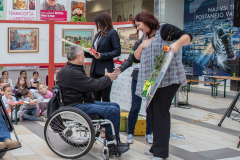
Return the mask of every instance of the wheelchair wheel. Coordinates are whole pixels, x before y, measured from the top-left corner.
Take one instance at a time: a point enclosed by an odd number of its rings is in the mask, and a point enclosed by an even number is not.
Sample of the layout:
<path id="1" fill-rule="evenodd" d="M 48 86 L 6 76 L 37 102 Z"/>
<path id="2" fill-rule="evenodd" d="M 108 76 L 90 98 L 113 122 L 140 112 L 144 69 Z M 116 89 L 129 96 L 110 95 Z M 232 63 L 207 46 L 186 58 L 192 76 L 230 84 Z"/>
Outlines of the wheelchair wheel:
<path id="1" fill-rule="evenodd" d="M 7 152 L 0 152 L 0 158 L 2 158 L 6 153 Z"/>
<path id="2" fill-rule="evenodd" d="M 89 116 L 82 111 L 76 108 L 70 107 L 62 107 L 53 113 L 48 119 L 45 125 L 44 132 L 45 139 L 47 144 L 52 151 L 59 156 L 63 158 L 73 159 L 82 157 L 89 152 L 93 145 L 95 140 L 95 131 L 93 125 Z"/>

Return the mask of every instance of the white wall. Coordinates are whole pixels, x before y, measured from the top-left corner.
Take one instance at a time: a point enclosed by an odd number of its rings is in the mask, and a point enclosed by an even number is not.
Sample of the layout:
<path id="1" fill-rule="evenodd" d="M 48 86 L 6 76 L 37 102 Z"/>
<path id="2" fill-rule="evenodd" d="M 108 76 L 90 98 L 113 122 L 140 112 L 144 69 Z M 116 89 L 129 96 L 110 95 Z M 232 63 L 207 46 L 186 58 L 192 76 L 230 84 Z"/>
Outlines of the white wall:
<path id="1" fill-rule="evenodd" d="M 184 0 L 165 0 L 165 18 L 164 22 L 169 23 L 178 27 L 181 29 L 183 29 L 184 13 Z"/>
<path id="2" fill-rule="evenodd" d="M 49 50 L 49 25 L 47 24 L 28 24 L 20 23 L 16 24 L 12 23 L 1 23 L 0 28 L 0 37 L 3 37 L 0 39 L 1 49 L 1 53 L 0 64 L 17 63 L 48 63 L 49 61 L 49 54 L 48 56 Z M 8 27 L 15 27 L 34 28 L 39 28 L 39 52 L 33 53 L 8 53 Z"/>
<path id="3" fill-rule="evenodd" d="M 93 22 L 93 18 L 100 12 L 108 12 L 112 17 L 112 0 L 99 0 L 95 1 L 92 2 L 90 1 L 87 2 L 86 11 L 86 18 L 88 22 Z"/>

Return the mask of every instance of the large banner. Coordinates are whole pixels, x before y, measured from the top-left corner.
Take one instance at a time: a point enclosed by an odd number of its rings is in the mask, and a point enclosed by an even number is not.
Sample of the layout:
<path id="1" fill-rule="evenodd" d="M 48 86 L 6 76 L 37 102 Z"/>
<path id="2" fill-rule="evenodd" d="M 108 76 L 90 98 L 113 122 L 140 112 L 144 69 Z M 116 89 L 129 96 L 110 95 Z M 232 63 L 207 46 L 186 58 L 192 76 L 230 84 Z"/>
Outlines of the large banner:
<path id="1" fill-rule="evenodd" d="M 7 3 L 7 20 L 18 20 L 31 21 L 35 21 L 36 19 L 36 6 L 35 1 L 37 0 L 8 0 Z"/>
<path id="2" fill-rule="evenodd" d="M 232 76 L 235 71 L 234 68 L 238 67 L 239 53 L 240 46 L 239 41 L 239 28 L 232 27 L 233 22 L 234 4 L 234 0 L 192 0 L 194 1 L 185 0 L 184 17 L 184 30 L 192 34 L 193 35 L 193 39 L 190 45 L 183 47 L 183 51 L 182 58 L 186 73 L 191 74 L 202 76 L 206 75 L 211 76 Z"/>
<path id="3" fill-rule="evenodd" d="M 41 20 L 48 20 L 63 21 L 67 21 L 67 0 L 49 0 L 40 0 L 40 14 Z"/>
<path id="4" fill-rule="evenodd" d="M 3 0 L 0 0 L 0 20 L 3 20 Z"/>

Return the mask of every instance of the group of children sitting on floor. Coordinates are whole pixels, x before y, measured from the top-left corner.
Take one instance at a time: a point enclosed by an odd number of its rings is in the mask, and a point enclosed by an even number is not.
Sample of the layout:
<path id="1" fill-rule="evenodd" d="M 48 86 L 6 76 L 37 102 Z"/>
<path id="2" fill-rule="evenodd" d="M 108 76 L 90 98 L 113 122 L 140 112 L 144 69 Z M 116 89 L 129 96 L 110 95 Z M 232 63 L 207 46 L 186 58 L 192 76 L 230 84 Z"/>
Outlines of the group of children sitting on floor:
<path id="1" fill-rule="evenodd" d="M 8 76 L 8 71 L 4 71 L 2 72 L 2 76 L 0 79 L 0 89 L 2 96 L 3 103 L 5 104 L 6 109 L 10 117 L 12 114 L 12 119 L 15 119 L 15 110 L 15 106 L 7 104 L 9 102 L 18 101 L 22 101 L 27 102 L 27 104 L 23 104 L 17 114 L 17 118 L 18 122 L 21 118 L 28 120 L 35 121 L 45 121 L 45 118 L 47 118 L 47 103 L 43 103 L 44 99 L 49 99 L 53 97 L 53 93 L 49 90 L 47 88 L 45 84 L 40 81 L 39 77 L 39 73 L 36 71 L 33 72 L 33 77 L 30 81 L 30 85 L 28 82 L 26 70 L 22 70 L 16 82 L 15 87 L 13 86 L 12 81 Z M 11 108 L 14 109 L 12 113 L 11 112 Z"/>

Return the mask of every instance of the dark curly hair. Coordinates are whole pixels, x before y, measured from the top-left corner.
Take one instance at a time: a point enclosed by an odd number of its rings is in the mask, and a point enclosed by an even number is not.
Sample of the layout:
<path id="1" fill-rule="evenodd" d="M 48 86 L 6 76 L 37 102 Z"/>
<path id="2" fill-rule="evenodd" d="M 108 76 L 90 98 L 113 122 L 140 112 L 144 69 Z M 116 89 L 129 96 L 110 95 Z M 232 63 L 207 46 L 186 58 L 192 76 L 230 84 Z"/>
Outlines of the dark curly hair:
<path id="1" fill-rule="evenodd" d="M 136 29 L 137 27 L 135 23 L 135 21 L 143 22 L 143 23 L 149 27 L 150 31 L 150 33 L 148 33 L 148 35 L 151 34 L 152 31 L 157 30 L 160 28 L 160 24 L 159 26 L 160 22 L 153 16 L 153 14 L 148 11 L 144 11 L 142 12 L 137 14 L 134 19 L 133 21 L 133 25 Z"/>

